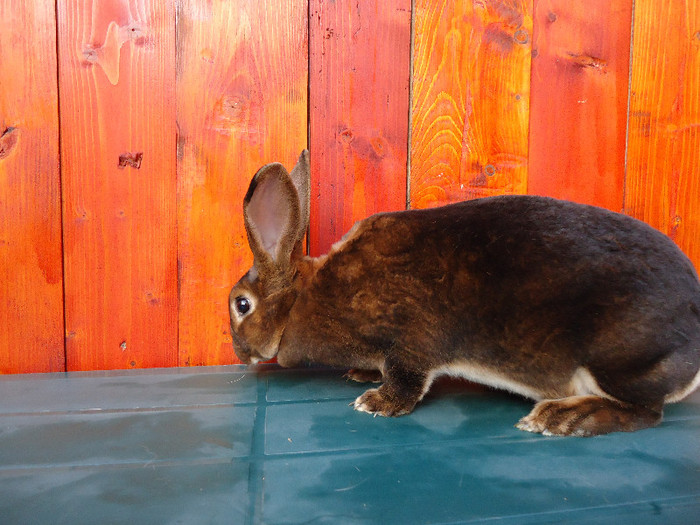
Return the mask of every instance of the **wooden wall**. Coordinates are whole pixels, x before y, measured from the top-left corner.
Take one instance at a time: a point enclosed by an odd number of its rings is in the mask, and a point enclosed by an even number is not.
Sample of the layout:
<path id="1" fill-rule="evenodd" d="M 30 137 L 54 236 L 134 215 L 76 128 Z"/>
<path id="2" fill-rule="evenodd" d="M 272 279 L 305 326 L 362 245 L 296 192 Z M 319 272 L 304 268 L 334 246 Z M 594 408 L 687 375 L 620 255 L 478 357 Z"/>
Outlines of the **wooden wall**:
<path id="1" fill-rule="evenodd" d="M 0 373 L 226 364 L 236 362 L 228 332 L 227 293 L 251 262 L 242 222 L 241 202 L 251 175 L 265 162 L 280 161 L 291 167 L 302 147 L 311 148 L 312 187 L 311 254 L 321 254 L 357 220 L 377 211 L 429 206 L 502 193 L 544 194 L 599 205 L 643 219 L 667 234 L 700 266 L 700 8 L 695 0 L 376 0 L 68 0 L 56 3 L 9 0 L 0 3 L 0 38 Z"/>

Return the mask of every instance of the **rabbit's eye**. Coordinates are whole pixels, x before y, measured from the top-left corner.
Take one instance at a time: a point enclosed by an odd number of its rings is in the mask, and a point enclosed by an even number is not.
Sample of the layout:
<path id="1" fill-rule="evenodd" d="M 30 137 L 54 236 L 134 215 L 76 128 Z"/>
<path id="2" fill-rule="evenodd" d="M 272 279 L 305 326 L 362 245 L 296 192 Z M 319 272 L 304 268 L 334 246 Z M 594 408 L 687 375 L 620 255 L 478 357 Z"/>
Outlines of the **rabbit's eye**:
<path id="1" fill-rule="evenodd" d="M 237 312 L 241 315 L 244 315 L 249 312 L 251 308 L 251 304 L 250 300 L 242 296 L 240 296 L 235 299 L 235 304 Z"/>

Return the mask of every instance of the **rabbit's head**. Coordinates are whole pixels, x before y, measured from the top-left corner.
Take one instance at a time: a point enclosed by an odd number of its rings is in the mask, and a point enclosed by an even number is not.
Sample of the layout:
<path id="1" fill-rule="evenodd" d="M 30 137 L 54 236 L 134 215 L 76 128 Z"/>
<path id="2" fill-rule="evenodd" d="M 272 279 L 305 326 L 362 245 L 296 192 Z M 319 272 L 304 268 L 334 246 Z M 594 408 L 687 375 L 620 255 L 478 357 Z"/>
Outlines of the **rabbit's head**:
<path id="1" fill-rule="evenodd" d="M 310 179 L 308 151 L 304 150 L 291 174 L 279 163 L 265 165 L 254 175 L 244 200 L 244 221 L 250 248 L 254 257 L 253 266 L 230 291 L 229 302 L 231 332 L 235 350 L 242 363 L 253 363 L 272 359 L 276 355 L 289 312 L 297 297 L 294 281 L 297 271 L 297 262 L 304 257 L 303 242 L 309 222 Z"/>

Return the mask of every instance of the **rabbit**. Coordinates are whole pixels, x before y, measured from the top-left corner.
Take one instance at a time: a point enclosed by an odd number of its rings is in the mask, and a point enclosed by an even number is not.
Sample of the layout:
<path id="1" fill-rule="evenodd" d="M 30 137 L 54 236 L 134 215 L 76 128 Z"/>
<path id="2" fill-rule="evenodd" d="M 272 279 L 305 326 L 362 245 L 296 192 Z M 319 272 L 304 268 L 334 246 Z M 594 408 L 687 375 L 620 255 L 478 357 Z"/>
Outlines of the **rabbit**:
<path id="1" fill-rule="evenodd" d="M 358 222 L 327 254 L 314 259 L 304 255 L 304 240 L 309 222 L 310 179 L 309 154 L 305 149 L 290 174 L 279 162 L 263 166 L 254 176 L 243 202 L 244 222 L 254 263 L 231 291 L 229 298 L 232 341 L 239 359 L 248 364 L 276 358 L 283 368 L 315 363 L 348 369 L 350 379 L 383 383 L 366 391 L 352 404 L 356 410 L 388 417 L 410 413 L 439 375 L 455 376 L 531 398 L 537 404 L 516 425 L 518 429 L 550 435 L 592 436 L 619 431 L 633 431 L 657 425 L 662 419 L 664 404 L 680 400 L 694 390 L 700 381 L 700 283 L 692 263 L 668 237 L 635 218 L 599 208 L 540 196 L 510 195 L 489 197 L 428 209 L 380 213 Z"/>

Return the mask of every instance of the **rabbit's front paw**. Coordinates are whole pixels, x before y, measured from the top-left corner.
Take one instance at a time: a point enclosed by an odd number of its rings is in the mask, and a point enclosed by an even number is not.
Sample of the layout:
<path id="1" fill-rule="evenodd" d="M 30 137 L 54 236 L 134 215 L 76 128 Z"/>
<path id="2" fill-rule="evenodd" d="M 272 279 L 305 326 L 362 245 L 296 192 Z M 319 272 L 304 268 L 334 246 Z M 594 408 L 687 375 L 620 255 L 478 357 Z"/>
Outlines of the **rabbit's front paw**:
<path id="1" fill-rule="evenodd" d="M 344 375 L 347 379 L 362 383 L 366 382 L 379 383 L 382 381 L 382 373 L 378 370 L 356 369 L 351 369 Z"/>
<path id="2" fill-rule="evenodd" d="M 411 412 L 413 406 L 407 406 L 385 395 L 381 387 L 378 389 L 370 389 L 356 399 L 353 405 L 355 410 L 372 414 L 375 416 L 380 415 L 388 417 L 404 415 Z"/>

